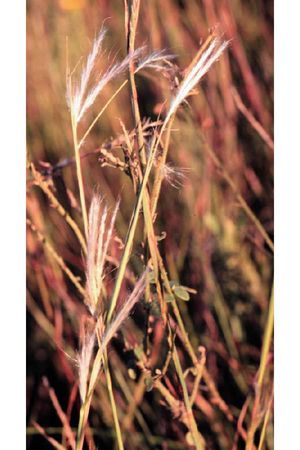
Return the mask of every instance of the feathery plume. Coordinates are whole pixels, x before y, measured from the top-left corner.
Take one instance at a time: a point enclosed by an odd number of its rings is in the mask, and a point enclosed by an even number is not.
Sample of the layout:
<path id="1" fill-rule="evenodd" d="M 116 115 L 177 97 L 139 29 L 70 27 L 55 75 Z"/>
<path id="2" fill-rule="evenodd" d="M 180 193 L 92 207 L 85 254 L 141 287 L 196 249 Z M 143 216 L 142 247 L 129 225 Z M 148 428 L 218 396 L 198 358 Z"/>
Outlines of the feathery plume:
<path id="1" fill-rule="evenodd" d="M 188 168 L 184 168 L 176 167 L 173 166 L 168 163 L 165 163 L 161 168 L 163 178 L 173 187 L 177 189 L 180 189 L 183 185 L 183 184 L 187 177 L 186 178 L 185 172 L 188 172 L 189 170 Z"/>
<path id="2" fill-rule="evenodd" d="M 133 52 L 125 57 L 122 62 L 117 62 L 107 69 L 87 95 L 77 115 L 77 122 L 81 122 L 80 121 L 84 115 L 93 104 L 100 93 L 109 82 L 126 71 L 128 69 L 129 65 L 132 60 L 136 60 L 143 50 L 143 47 L 137 49 Z"/>
<path id="3" fill-rule="evenodd" d="M 165 63 L 165 62 L 175 58 L 175 55 L 167 54 L 164 49 L 161 51 L 155 51 L 152 53 L 140 59 L 137 63 L 137 65 L 136 70 L 139 71 L 145 68 L 151 68 L 159 71 L 162 70 L 168 69 L 168 68 Z"/>
<path id="4" fill-rule="evenodd" d="M 89 393 L 93 392 L 94 387 L 97 380 L 98 375 L 102 367 L 102 362 L 103 354 L 109 343 L 113 337 L 119 329 L 125 320 L 127 319 L 133 308 L 140 298 L 145 288 L 145 282 L 148 269 L 146 269 L 136 284 L 134 289 L 130 295 L 126 300 L 117 314 L 111 323 L 107 324 L 107 328 L 104 333 L 102 337 L 101 342 L 99 342 L 99 348 L 94 363 L 92 371 L 90 375 L 89 384 Z M 86 389 L 84 392 L 84 387 L 87 384 L 83 384 L 83 393 L 87 394 Z M 85 373 L 83 370 L 83 382 L 85 382 Z"/>
<path id="5" fill-rule="evenodd" d="M 109 222 L 108 221 L 108 212 L 106 204 L 103 207 L 103 200 L 100 195 L 96 194 L 92 200 L 89 215 L 89 231 L 87 247 L 86 287 L 87 295 L 86 302 L 92 315 L 95 315 L 98 307 L 104 275 L 104 267 L 109 245 L 112 235 L 116 217 L 120 203 L 118 201 Z"/>
<path id="6" fill-rule="evenodd" d="M 203 52 L 198 61 L 181 84 L 174 99 L 172 101 L 168 112 L 166 117 L 165 122 L 167 122 L 177 109 L 181 103 L 185 100 L 189 93 L 196 85 L 207 72 L 214 62 L 218 59 L 229 43 L 229 41 L 221 42 L 219 38 L 215 37 L 211 42 L 207 49 Z"/>
<path id="7" fill-rule="evenodd" d="M 136 72 L 145 68 L 153 68 L 161 71 L 164 67 L 164 62 L 174 57 L 167 54 L 163 51 L 156 51 L 149 55 L 142 57 L 146 47 L 141 47 L 128 54 L 122 61 L 113 64 L 101 75 L 90 89 L 87 89 L 97 57 L 101 54 L 102 44 L 107 30 L 103 26 L 94 40 L 91 51 L 87 57 L 86 62 L 81 74 L 80 80 L 73 89 L 71 82 L 67 84 L 67 102 L 72 111 L 74 121 L 77 125 L 86 113 L 94 103 L 96 99 L 107 84 L 112 80 L 126 71 L 133 60 L 137 62 Z"/>
<path id="8" fill-rule="evenodd" d="M 119 329 L 123 323 L 129 316 L 134 306 L 139 300 L 145 288 L 146 276 L 148 272 L 148 269 L 146 269 L 141 276 L 135 286 L 134 289 L 129 296 L 125 301 L 113 320 L 108 326 L 104 334 L 100 349 L 104 351 L 110 341 Z"/>
<path id="9" fill-rule="evenodd" d="M 79 389 L 82 402 L 86 399 L 87 387 L 89 372 L 90 365 L 94 347 L 95 343 L 95 332 L 89 333 L 91 332 L 85 332 L 85 333 L 81 350 L 78 354 L 77 358 L 79 377 Z"/>
<path id="10" fill-rule="evenodd" d="M 94 67 L 97 56 L 100 54 L 103 41 L 107 30 L 103 26 L 99 32 L 93 43 L 92 49 L 87 58 L 85 66 L 82 71 L 79 86 L 76 87 L 73 99 L 73 109 L 75 117 L 78 117 L 82 106 L 83 98 L 87 88 L 88 83 L 90 79 L 92 71 Z"/>

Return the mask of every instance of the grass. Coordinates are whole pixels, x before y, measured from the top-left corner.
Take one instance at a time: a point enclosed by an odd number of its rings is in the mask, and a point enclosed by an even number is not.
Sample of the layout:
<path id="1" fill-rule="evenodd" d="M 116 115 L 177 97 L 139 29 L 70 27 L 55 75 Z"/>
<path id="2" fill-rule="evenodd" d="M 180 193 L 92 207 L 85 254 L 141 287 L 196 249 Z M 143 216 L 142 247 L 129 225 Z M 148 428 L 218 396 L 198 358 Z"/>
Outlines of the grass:
<path id="1" fill-rule="evenodd" d="M 28 195 L 27 199 L 28 253 L 28 448 L 115 448 L 122 449 L 151 448 L 273 449 L 273 361 L 272 356 L 273 314 L 272 170 L 274 145 L 272 138 L 272 55 L 267 44 L 273 36 L 267 3 L 256 0 L 256 4 L 165 0 L 163 9 L 158 2 L 125 1 L 123 9 L 118 2 L 101 2 L 100 12 L 91 1 L 60 3 L 29 1 L 27 55 L 38 70 L 28 69 Z M 36 64 L 43 54 L 44 67 Z"/>

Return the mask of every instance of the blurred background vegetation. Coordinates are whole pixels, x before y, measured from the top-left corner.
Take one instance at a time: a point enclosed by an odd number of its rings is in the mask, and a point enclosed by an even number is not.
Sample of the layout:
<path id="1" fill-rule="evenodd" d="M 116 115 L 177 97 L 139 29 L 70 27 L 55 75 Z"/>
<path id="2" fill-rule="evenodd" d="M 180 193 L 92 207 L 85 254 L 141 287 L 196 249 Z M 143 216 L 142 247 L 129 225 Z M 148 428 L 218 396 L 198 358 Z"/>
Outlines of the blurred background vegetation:
<path id="1" fill-rule="evenodd" d="M 273 278 L 273 256 L 270 247 L 241 203 L 241 196 L 257 217 L 272 240 L 273 234 L 273 96 L 273 2 L 266 0 L 143 0 L 136 42 L 153 50 L 165 49 L 174 55 L 180 78 L 211 30 L 216 28 L 231 40 L 230 47 L 197 88 L 197 92 L 179 112 L 173 126 L 168 162 L 176 171 L 171 183 L 164 182 L 155 227 L 157 234 L 167 233 L 160 246 L 170 278 L 194 290 L 188 302 L 178 303 L 194 347 L 205 346 L 207 356 L 206 367 L 230 413 L 224 412 L 203 381 L 195 403 L 195 417 L 209 449 L 245 448 L 243 432 L 250 420 L 251 408 L 247 410 L 239 429 L 238 419 L 254 389 Z M 66 36 L 68 40 L 69 59 L 73 68 L 89 50 L 92 41 L 104 20 L 109 31 L 105 41 L 106 59 L 99 60 L 99 71 L 117 54 L 118 60 L 126 55 L 124 3 L 120 0 L 27 0 L 27 148 L 29 160 L 33 161 L 65 209 L 82 226 L 75 166 L 73 156 L 71 124 L 66 101 Z M 64 440 L 64 433 L 43 378 L 47 377 L 64 411 L 68 411 L 72 427 L 77 427 L 79 400 L 76 389 L 76 367 L 64 352 L 77 348 L 82 305 L 77 293 L 53 258 L 29 228 L 27 242 L 28 251 L 27 401 L 28 449 L 53 448 L 31 425 L 36 421 L 58 440 Z M 140 394 L 139 374 L 130 351 L 124 352 L 119 340 L 115 340 L 109 354 L 120 419 L 127 431 L 125 447 L 129 449 L 146 448 L 165 449 L 188 448 L 184 430 L 155 390 Z M 82 163 L 88 205 L 96 186 L 111 207 L 121 195 L 121 208 L 117 220 L 118 235 L 124 239 L 134 203 L 134 196 L 127 175 L 111 167 L 101 167 L 98 150 L 122 134 L 119 118 L 130 131 L 134 126 L 127 86 L 111 104 L 84 144 Z M 30 218 L 76 275 L 83 277 L 84 266 L 80 247 L 75 237 L 41 190 L 34 185 L 29 173 L 27 189 L 27 207 Z M 150 72 L 136 76 L 142 117 L 156 120 L 164 100 L 169 100 L 174 88 L 167 77 Z M 112 418 L 103 379 L 99 384 L 90 422 L 97 448 L 113 448 Z M 125 328 L 123 341 L 141 344 L 144 328 L 143 307 L 139 306 Z M 120 84 L 120 79 L 107 86 L 93 109 L 95 116 Z M 266 448 L 273 449 L 272 422 L 267 427 Z M 267 391 L 272 389 L 272 355 L 269 356 Z M 133 270 L 141 249 L 137 243 L 130 263 Z M 165 354 L 157 355 L 154 368 L 163 366 Z M 132 418 L 128 419 L 133 398 L 137 399 Z M 112 147 L 112 154 L 122 158 L 121 149 Z M 121 251 L 116 244 L 111 255 L 117 258 Z M 136 241 L 140 241 L 143 230 L 141 226 Z M 82 131 L 89 124 L 83 120 Z M 157 330 L 155 339 L 161 339 Z"/>

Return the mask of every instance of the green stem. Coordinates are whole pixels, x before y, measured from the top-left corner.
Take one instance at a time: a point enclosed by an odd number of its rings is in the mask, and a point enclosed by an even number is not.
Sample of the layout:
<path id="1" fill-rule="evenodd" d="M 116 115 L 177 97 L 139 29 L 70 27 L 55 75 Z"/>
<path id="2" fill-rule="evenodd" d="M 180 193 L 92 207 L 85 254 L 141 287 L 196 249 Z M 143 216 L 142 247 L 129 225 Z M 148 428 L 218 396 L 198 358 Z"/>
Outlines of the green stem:
<path id="1" fill-rule="evenodd" d="M 114 423 L 117 441 L 119 450 L 124 450 L 124 448 L 121 431 L 117 411 L 113 390 L 111 377 L 110 372 L 107 355 L 107 352 L 105 351 L 103 360 L 104 362 L 104 369 L 106 377 L 106 382 L 109 395 L 110 402 L 111 404 Z"/>
<path id="2" fill-rule="evenodd" d="M 137 224 L 145 190 L 152 166 L 153 164 L 154 158 L 159 140 L 159 138 L 152 146 L 145 170 L 142 182 L 141 182 L 137 198 L 135 207 L 131 221 L 129 226 L 129 230 L 127 235 L 125 245 L 118 272 L 110 304 L 109 313 L 108 311 L 107 321 L 110 322 L 116 306 L 117 301 L 121 287 L 133 242 L 134 236 L 136 230 Z M 163 128 L 162 128 L 159 136 L 161 136 Z"/>
<path id="3" fill-rule="evenodd" d="M 85 419 L 89 409 L 90 401 L 89 402 L 88 406 L 86 402 L 85 402 L 81 405 L 79 419 L 77 434 L 76 445 L 76 450 L 82 450 L 82 448 L 84 440 L 84 432 L 86 420 Z"/>

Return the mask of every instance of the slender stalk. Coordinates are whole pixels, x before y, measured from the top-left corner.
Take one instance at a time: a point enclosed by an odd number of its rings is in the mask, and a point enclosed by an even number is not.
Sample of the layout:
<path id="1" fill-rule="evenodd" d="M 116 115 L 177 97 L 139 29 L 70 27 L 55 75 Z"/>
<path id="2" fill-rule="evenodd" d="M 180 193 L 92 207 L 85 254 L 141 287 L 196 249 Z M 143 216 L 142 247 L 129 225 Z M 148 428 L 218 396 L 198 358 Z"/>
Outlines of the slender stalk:
<path id="1" fill-rule="evenodd" d="M 162 155 L 158 163 L 156 170 L 154 182 L 152 191 L 151 200 L 151 210 L 152 218 L 155 219 L 157 205 L 161 189 L 162 182 L 163 180 L 162 169 L 166 161 L 169 148 L 171 131 L 172 125 L 174 120 L 174 116 L 169 122 L 166 132 L 166 136 Z"/>
<path id="2" fill-rule="evenodd" d="M 116 90 L 106 103 L 99 112 L 95 118 L 91 123 L 86 131 L 80 140 L 78 146 L 79 151 L 83 143 L 99 119 L 105 111 L 115 98 L 127 84 L 129 81 L 127 78 Z M 138 68 L 134 70 L 134 73 L 136 73 L 140 70 Z"/>
<path id="3" fill-rule="evenodd" d="M 149 248 L 153 267 L 156 289 L 161 310 L 164 323 L 166 323 L 166 305 L 163 299 L 162 291 L 159 279 L 157 254 L 158 252 L 153 224 L 151 216 L 150 198 L 147 186 L 144 192 L 142 201 L 145 227 L 144 228 L 144 234 L 147 235 Z M 137 72 L 133 59 L 129 65 L 129 83 L 130 87 L 132 111 L 135 124 L 138 147 L 138 158 L 140 161 L 140 165 L 138 173 L 140 183 L 142 182 L 143 174 L 143 169 L 146 164 L 146 156 L 144 139 L 140 112 L 138 100 L 138 95 L 135 80 L 135 73 Z M 136 32 L 140 8 L 140 0 L 136 0 L 132 1 L 126 2 L 126 20 L 127 42 L 127 50 L 129 54 L 134 52 Z"/>
<path id="4" fill-rule="evenodd" d="M 163 127 L 159 136 L 152 147 L 145 171 L 143 179 L 138 195 L 132 218 L 129 226 L 129 230 L 126 241 L 114 289 L 110 304 L 110 307 L 107 318 L 107 324 L 111 321 L 116 305 L 121 286 L 124 276 L 137 224 L 140 210 L 142 203 L 144 190 L 146 186 L 153 163 L 155 154 L 159 140 L 163 131 Z M 81 407 L 76 450 L 81 450 L 83 443 L 85 422 L 86 423 L 92 395 L 96 382 L 99 371 L 101 367 L 101 361 L 103 357 L 103 348 L 100 346 L 95 358 L 89 383 L 89 387 L 87 397 Z"/>
<path id="5" fill-rule="evenodd" d="M 265 416 L 263 424 L 259 443 L 258 450 L 262 450 L 265 439 L 267 427 L 270 417 L 271 413 L 273 398 L 273 394 L 269 402 L 269 403 Z"/>
<path id="6" fill-rule="evenodd" d="M 232 91 L 232 92 L 234 100 L 238 109 L 244 116 L 246 118 L 253 128 L 267 145 L 273 152 L 274 150 L 274 142 L 272 138 L 259 121 L 255 119 L 255 118 L 251 112 L 245 105 L 242 101 L 240 96 L 238 92 L 234 87 Z"/>
<path id="7" fill-rule="evenodd" d="M 78 149 L 79 151 L 83 143 L 89 134 L 96 123 L 105 111 L 107 108 L 118 94 L 125 86 L 128 82 L 128 80 L 125 80 L 114 93 L 109 99 L 97 115 L 88 128 L 81 139 L 80 140 L 78 145 Z"/>
<path id="8" fill-rule="evenodd" d="M 86 204 L 85 199 L 83 179 L 81 167 L 81 160 L 80 156 L 79 149 L 77 134 L 77 126 L 75 122 L 74 117 L 72 113 L 72 105 L 71 110 L 72 130 L 73 140 L 75 157 L 77 177 L 79 189 L 81 207 L 83 219 L 85 235 L 87 240 L 88 234 L 88 220 Z"/>
<path id="9" fill-rule="evenodd" d="M 162 155 L 157 167 L 152 193 L 151 200 L 151 209 L 153 219 L 156 213 L 157 204 L 159 197 L 161 189 L 162 181 L 163 181 L 162 168 L 166 162 L 169 149 L 170 141 L 171 130 L 173 122 L 175 117 L 175 112 L 168 124 L 166 131 L 166 137 Z M 214 33 L 208 37 L 203 45 L 202 45 L 192 61 L 191 62 L 185 72 L 185 78 L 186 78 L 199 59 L 203 53 L 207 48 L 213 39 Z"/>
<path id="10" fill-rule="evenodd" d="M 105 350 L 103 361 L 104 361 L 104 368 L 106 379 L 106 383 L 109 395 L 110 402 L 111 404 L 114 423 L 116 434 L 117 441 L 119 450 L 124 450 L 124 448 L 121 431 L 117 411 L 117 409 L 114 396 L 112 382 L 110 372 L 107 355 L 107 351 Z"/>
<path id="11" fill-rule="evenodd" d="M 247 203 L 239 192 L 233 180 L 227 171 L 214 151 L 210 146 L 203 136 L 200 137 L 204 145 L 204 148 L 208 153 L 210 157 L 213 161 L 217 168 L 221 171 L 222 175 L 234 193 L 240 205 L 246 214 L 253 223 L 265 241 L 272 253 L 274 252 L 274 244 L 264 227 L 260 221 L 250 208 Z"/>
<path id="12" fill-rule="evenodd" d="M 187 416 L 190 427 L 190 431 L 192 435 L 193 440 L 197 450 L 204 450 L 204 440 L 202 436 L 198 430 L 196 422 L 193 413 L 185 381 L 177 351 L 176 346 L 174 346 L 173 360 L 175 365 L 176 371 L 179 377 L 179 379 L 183 392 L 184 399 L 184 403 L 186 408 Z"/>
<path id="13" fill-rule="evenodd" d="M 129 230 L 127 235 L 124 249 L 120 264 L 111 300 L 108 314 L 107 318 L 108 322 L 111 320 L 113 313 L 115 309 L 118 297 L 120 291 L 126 268 L 128 262 L 136 228 L 139 216 L 139 213 L 142 203 L 144 191 L 149 177 L 151 168 L 153 163 L 154 155 L 154 150 L 151 157 L 149 157 L 146 168 L 142 183 L 141 183 L 134 210 L 129 227 Z"/>
<path id="14" fill-rule="evenodd" d="M 135 124 L 137 131 L 138 145 L 142 163 L 144 166 L 146 163 L 146 159 L 142 127 L 138 101 L 138 97 L 136 85 L 135 80 L 135 72 L 134 61 L 130 61 L 129 68 L 129 81 L 131 96 L 131 100 L 132 108 Z M 140 7 L 140 0 L 129 1 L 130 7 L 128 4 L 128 13 L 127 15 L 129 24 L 127 24 L 128 36 L 127 49 L 129 54 L 134 52 L 136 30 L 138 19 Z"/>
<path id="15" fill-rule="evenodd" d="M 171 109 L 163 123 L 157 138 L 153 139 L 149 155 L 139 187 L 135 206 L 130 223 L 120 264 L 111 300 L 107 318 L 107 323 L 109 323 L 115 310 L 116 304 L 124 277 L 132 246 L 140 211 L 142 204 L 146 206 L 143 213 L 148 212 L 148 216 L 145 215 L 146 225 L 150 218 L 151 228 L 146 230 L 151 232 L 148 237 L 152 238 L 153 227 L 149 201 L 146 196 L 147 184 L 158 146 L 162 136 L 170 120 L 177 111 L 178 106 Z M 179 360 L 178 354 L 174 361 L 177 372 L 183 388 L 184 395 L 188 419 L 190 424 L 190 428 L 197 450 L 201 449 L 205 447 L 200 441 L 200 437 L 189 401 L 189 397 Z M 98 352 L 95 358 L 90 380 L 88 394 L 88 398 L 91 397 L 96 381 L 100 366 L 103 353 L 103 349 L 99 348 Z M 136 121 L 138 121 L 137 125 L 141 125 L 138 117 L 139 111 L 138 112 L 137 96 L 132 96 L 136 99 L 133 106 Z M 143 136 L 138 127 L 138 138 L 143 148 Z M 155 246 L 153 256 L 160 254 Z M 192 351 L 194 357 L 195 365 L 197 365 L 198 361 L 194 352 Z M 132 86 L 134 86 L 134 79 L 131 77 Z"/>
<path id="16" fill-rule="evenodd" d="M 119 450 L 124 450 L 122 435 L 117 413 L 117 409 L 113 391 L 112 383 L 108 361 L 107 353 L 107 349 L 101 345 L 101 336 L 97 333 L 99 348 L 98 352 L 94 361 L 89 383 L 88 392 L 84 401 L 81 406 L 79 420 L 76 445 L 76 450 L 82 450 L 84 439 L 84 434 L 87 421 L 91 404 L 92 397 L 97 379 L 97 377 L 103 364 L 104 371 L 106 379 L 106 383 L 108 391 L 113 417 L 116 436 Z"/>
<path id="17" fill-rule="evenodd" d="M 191 407 L 192 407 L 196 399 L 198 393 L 199 385 L 201 381 L 203 375 L 203 371 L 206 360 L 206 356 L 204 354 L 201 359 L 197 372 L 194 382 L 194 383 L 191 395 L 190 396 L 190 401 Z"/>
<path id="18" fill-rule="evenodd" d="M 157 289 L 160 298 L 161 308 L 164 319 L 166 322 L 166 306 L 163 301 L 160 290 L 160 286 L 158 280 L 158 261 L 157 257 L 158 253 L 157 243 L 154 232 L 152 219 L 153 215 L 153 210 L 151 211 L 150 198 L 146 187 L 142 199 L 146 233 L 148 236 L 148 243 L 153 263 Z M 143 134 L 136 87 L 134 75 L 134 63 L 132 62 L 129 67 L 129 78 L 131 94 L 132 108 L 137 131 L 138 147 L 142 165 L 145 166 L 146 162 Z M 190 428 L 197 450 L 204 449 L 204 439 L 200 444 L 200 437 L 189 401 L 189 397 L 176 349 L 176 357 L 174 354 L 174 363 L 183 389 L 185 402 Z M 140 5 L 140 0 L 131 3 L 131 8 L 129 8 L 128 21 L 128 52 L 133 52 L 135 37 Z M 161 162 L 163 165 L 166 160 L 170 137 L 170 132 L 173 120 L 173 116 L 168 124 L 167 131 L 167 144 L 164 149 L 164 153 Z M 158 179 L 155 185 L 157 189 L 154 193 L 154 201 L 157 201 L 159 195 L 162 179 L 160 168 L 157 171 Z M 157 143 L 159 142 L 162 133 L 161 129 L 161 133 Z"/>
<path id="19" fill-rule="evenodd" d="M 258 374 L 258 382 L 257 380 L 258 389 L 261 390 L 268 361 L 268 356 L 270 349 L 272 340 L 274 323 L 274 286 L 272 286 L 271 298 L 270 301 L 268 314 L 266 326 L 263 341 L 260 364 Z"/>
<path id="20" fill-rule="evenodd" d="M 76 446 L 76 450 L 81 450 L 83 445 L 84 439 L 84 432 L 86 420 L 86 411 L 90 409 L 89 408 L 86 403 L 83 403 L 81 406 L 80 410 L 78 427 L 77 432 Z M 90 400 L 89 403 L 90 405 Z"/>
<path id="21" fill-rule="evenodd" d="M 272 290 L 271 295 L 267 320 L 264 335 L 260 363 L 258 371 L 258 378 L 255 397 L 254 400 L 251 417 L 251 421 L 248 430 L 246 444 L 246 450 L 250 450 L 252 449 L 255 433 L 260 423 L 260 419 L 259 414 L 261 406 L 261 401 L 263 384 L 268 361 L 268 357 L 272 341 L 274 321 L 274 286 L 272 286 Z M 263 425 L 262 433 L 266 432 Z"/>

